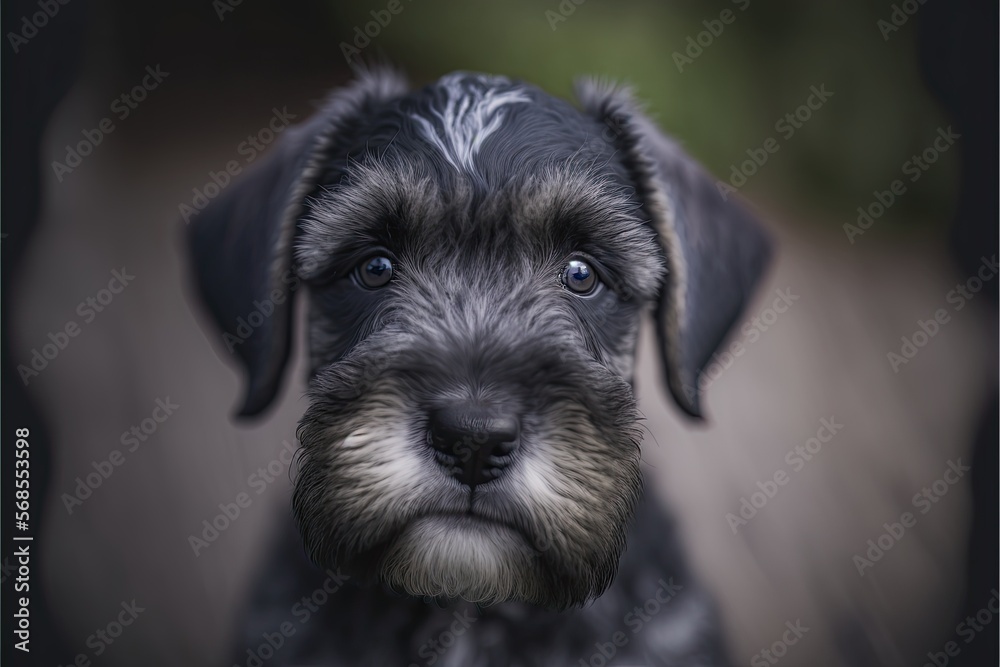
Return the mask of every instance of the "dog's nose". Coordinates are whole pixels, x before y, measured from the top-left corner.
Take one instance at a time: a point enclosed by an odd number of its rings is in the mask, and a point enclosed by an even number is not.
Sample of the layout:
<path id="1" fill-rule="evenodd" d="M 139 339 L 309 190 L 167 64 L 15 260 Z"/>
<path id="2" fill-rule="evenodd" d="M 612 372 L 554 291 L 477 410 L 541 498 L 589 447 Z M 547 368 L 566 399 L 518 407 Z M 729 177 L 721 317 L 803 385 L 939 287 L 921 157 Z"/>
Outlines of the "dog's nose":
<path id="1" fill-rule="evenodd" d="M 511 461 L 511 455 L 518 446 L 520 427 L 518 419 L 497 409 L 468 405 L 458 405 L 430 411 L 428 435 L 429 444 L 434 448 L 437 459 L 458 481 L 472 488 L 497 478 Z"/>

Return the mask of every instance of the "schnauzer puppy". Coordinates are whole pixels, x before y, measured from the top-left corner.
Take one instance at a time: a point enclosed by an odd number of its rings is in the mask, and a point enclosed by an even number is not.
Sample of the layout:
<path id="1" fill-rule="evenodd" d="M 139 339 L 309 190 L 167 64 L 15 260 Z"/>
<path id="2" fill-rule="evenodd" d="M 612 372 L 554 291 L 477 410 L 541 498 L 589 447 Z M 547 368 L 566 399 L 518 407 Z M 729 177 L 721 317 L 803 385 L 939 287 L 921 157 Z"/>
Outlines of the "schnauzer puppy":
<path id="1" fill-rule="evenodd" d="M 300 453 L 292 506 L 301 539 L 286 538 L 252 598 L 236 665 L 726 665 L 722 634 L 711 599 L 686 573 L 670 521 L 654 498 L 640 502 L 642 484 L 637 407 L 631 384 L 639 318 L 647 307 L 654 312 L 667 385 L 683 412 L 700 417 L 698 376 L 751 296 L 770 255 L 768 237 L 744 208 L 720 195 L 711 178 L 643 115 L 625 89 L 588 80 L 577 87 L 579 107 L 507 78 L 458 72 L 413 92 L 397 74 L 381 70 L 333 93 L 313 119 L 286 131 L 268 157 L 217 197 L 188 229 L 198 292 L 246 372 L 248 384 L 241 415 L 257 415 L 277 393 L 292 343 L 293 295 L 304 284 L 308 297 L 309 405 L 299 425 Z"/>

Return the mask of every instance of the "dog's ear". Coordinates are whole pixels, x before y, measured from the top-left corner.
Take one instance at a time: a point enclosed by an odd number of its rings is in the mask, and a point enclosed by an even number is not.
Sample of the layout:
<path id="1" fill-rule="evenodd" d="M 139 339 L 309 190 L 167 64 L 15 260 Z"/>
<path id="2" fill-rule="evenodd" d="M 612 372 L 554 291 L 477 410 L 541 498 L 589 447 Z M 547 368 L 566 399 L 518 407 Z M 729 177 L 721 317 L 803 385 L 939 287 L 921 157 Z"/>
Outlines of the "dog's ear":
<path id="1" fill-rule="evenodd" d="M 668 269 L 656 309 L 657 329 L 668 387 L 682 409 L 692 416 L 702 417 L 699 395 L 699 376 L 748 302 L 771 257 L 771 239 L 754 217 L 731 195 L 722 194 L 711 176 L 667 137 L 640 110 L 628 89 L 588 79 L 577 83 L 577 96 L 585 110 L 605 124 L 604 138 L 614 144 L 631 176 L 646 214 L 651 220 L 663 245 Z"/>
<path id="2" fill-rule="evenodd" d="M 364 73 L 353 83 L 332 93 L 319 112 L 306 122 L 285 130 L 268 154 L 239 177 L 191 221 L 186 234 L 198 292 L 212 318 L 221 331 L 224 345 L 238 356 L 246 374 L 247 389 L 239 416 L 257 415 L 268 406 L 277 393 L 290 352 L 294 292 L 300 283 L 292 263 L 294 242 L 304 199 L 315 187 L 328 151 L 338 137 L 350 132 L 354 124 L 379 105 L 404 94 L 408 87 L 401 76 L 387 68 Z"/>

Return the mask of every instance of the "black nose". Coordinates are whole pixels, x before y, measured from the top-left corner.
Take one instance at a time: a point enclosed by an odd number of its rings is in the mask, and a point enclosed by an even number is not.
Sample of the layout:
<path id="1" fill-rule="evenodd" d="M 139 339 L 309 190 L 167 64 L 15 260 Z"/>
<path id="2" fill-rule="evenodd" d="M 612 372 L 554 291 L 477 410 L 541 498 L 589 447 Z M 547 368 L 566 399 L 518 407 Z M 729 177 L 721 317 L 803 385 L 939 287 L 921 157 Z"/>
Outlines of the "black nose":
<path id="1" fill-rule="evenodd" d="M 510 455 L 517 449 L 520 428 L 518 419 L 497 409 L 464 404 L 433 410 L 429 416 L 428 440 L 435 451 L 438 461 L 459 481 L 471 488 L 497 478 L 511 461 Z"/>

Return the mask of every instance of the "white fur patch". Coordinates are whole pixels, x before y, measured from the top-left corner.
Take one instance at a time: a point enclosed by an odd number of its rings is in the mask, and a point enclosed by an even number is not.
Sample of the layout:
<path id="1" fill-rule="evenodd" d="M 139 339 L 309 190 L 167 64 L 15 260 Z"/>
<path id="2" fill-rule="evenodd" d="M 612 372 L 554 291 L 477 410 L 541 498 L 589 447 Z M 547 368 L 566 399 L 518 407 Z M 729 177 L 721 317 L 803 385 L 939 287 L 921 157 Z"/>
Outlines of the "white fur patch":
<path id="1" fill-rule="evenodd" d="M 455 598 L 485 604 L 512 599 L 533 599 L 535 591 L 530 573 L 534 572 L 532 553 L 522 537 L 510 528 L 468 516 L 429 516 L 414 521 L 396 541 L 383 561 L 382 576 L 391 585 L 401 588 L 410 595 Z"/>
<path id="2" fill-rule="evenodd" d="M 336 500 L 330 511 L 349 519 L 361 529 L 357 537 L 361 544 L 380 537 L 388 518 L 404 517 L 419 510 L 420 499 L 439 497 L 449 487 L 441 488 L 445 477 L 437 465 L 421 452 L 421 448 L 413 444 L 405 424 L 410 408 L 398 397 L 384 390 L 375 394 L 377 398 L 368 403 L 358 419 L 359 424 L 340 442 L 332 438 L 328 450 L 320 455 L 323 462 L 333 470 L 328 479 L 329 490 L 336 493 Z"/>
<path id="3" fill-rule="evenodd" d="M 432 120 L 415 114 L 411 116 L 417 123 L 424 139 L 440 151 L 447 160 L 456 170 L 475 173 L 474 159 L 485 140 L 499 128 L 504 121 L 505 113 L 504 107 L 530 101 L 522 91 L 516 90 L 499 91 L 490 85 L 498 83 L 508 83 L 504 78 L 480 76 L 476 78 L 478 86 L 461 85 L 470 75 L 458 73 L 443 77 L 440 82 L 446 93 L 445 108 L 430 110 L 442 125 L 443 133 L 437 130 Z"/>

